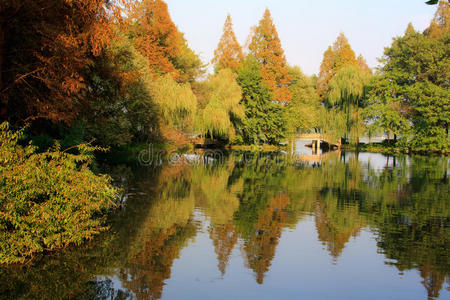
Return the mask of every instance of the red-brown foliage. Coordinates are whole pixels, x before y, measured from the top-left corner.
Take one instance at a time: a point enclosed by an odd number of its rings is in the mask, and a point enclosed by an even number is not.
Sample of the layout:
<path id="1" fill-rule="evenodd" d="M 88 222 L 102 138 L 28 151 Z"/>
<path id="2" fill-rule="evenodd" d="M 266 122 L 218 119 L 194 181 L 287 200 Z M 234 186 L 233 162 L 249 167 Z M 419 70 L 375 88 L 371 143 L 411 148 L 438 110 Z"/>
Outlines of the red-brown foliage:
<path id="1" fill-rule="evenodd" d="M 167 5 L 163 0 L 145 0 L 135 5 L 130 16 L 131 29 L 135 42 L 135 46 L 139 51 L 147 60 L 150 66 L 156 73 L 163 74 L 171 74 L 174 79 L 178 79 L 179 73 L 174 66 L 173 62 L 181 53 L 184 42 L 183 37 L 171 19 Z"/>
<path id="2" fill-rule="evenodd" d="M 8 119 L 17 122 L 42 118 L 55 122 L 61 122 L 70 123 L 76 116 L 80 108 L 86 100 L 85 95 L 87 91 L 83 74 L 94 56 L 99 54 L 104 45 L 108 42 L 111 30 L 108 21 L 108 8 L 105 0 L 29 0 L 25 1 L 9 0 L 2 0 L 0 6 L 0 68 L 2 76 L 0 78 L 0 120 Z"/>

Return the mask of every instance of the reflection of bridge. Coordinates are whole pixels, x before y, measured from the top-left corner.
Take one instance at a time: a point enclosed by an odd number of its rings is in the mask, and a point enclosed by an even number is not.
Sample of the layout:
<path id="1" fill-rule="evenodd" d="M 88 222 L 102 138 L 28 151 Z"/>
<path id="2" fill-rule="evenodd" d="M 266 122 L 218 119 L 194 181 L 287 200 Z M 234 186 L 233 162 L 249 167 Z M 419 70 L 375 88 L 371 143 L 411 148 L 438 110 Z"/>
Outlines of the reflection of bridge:
<path id="1" fill-rule="evenodd" d="M 323 154 L 302 155 L 296 155 L 295 157 L 295 161 L 300 162 L 308 162 L 319 163 L 324 161 L 333 160 L 339 157 L 341 153 L 340 151 L 333 151 L 331 152 L 327 152 Z"/>
<path id="2" fill-rule="evenodd" d="M 317 133 L 313 133 L 315 134 L 300 134 L 296 135 L 297 140 L 298 139 L 307 140 L 312 140 L 312 143 L 313 151 L 316 150 L 320 149 L 320 143 L 323 142 L 327 143 L 330 147 L 331 148 L 336 148 L 340 149 L 341 145 L 341 144 L 340 140 L 333 137 L 329 135 Z"/>

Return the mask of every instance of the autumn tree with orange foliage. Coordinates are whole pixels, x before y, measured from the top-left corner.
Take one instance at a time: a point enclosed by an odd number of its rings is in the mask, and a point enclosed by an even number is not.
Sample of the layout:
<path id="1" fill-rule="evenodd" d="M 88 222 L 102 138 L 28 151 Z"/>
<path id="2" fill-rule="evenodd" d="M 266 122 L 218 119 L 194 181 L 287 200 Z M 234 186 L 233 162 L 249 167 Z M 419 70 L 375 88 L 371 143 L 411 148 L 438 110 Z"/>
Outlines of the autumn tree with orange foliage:
<path id="1" fill-rule="evenodd" d="M 217 48 L 214 53 L 214 57 L 212 62 L 215 66 L 216 71 L 227 68 L 237 71 L 243 58 L 242 49 L 237 40 L 234 32 L 231 17 L 232 16 L 228 15 L 224 25 L 223 34 L 221 38 Z"/>
<path id="2" fill-rule="evenodd" d="M 323 59 L 320 68 L 320 70 L 317 82 L 317 91 L 321 100 L 324 100 L 327 91 L 329 86 L 329 83 L 333 77 L 334 73 L 333 74 L 334 62 L 334 55 L 333 47 L 329 46 L 323 55 Z"/>
<path id="3" fill-rule="evenodd" d="M 359 67 L 360 67 L 362 71 L 368 74 L 372 74 L 372 70 L 371 69 L 368 65 L 366 60 L 365 59 L 362 55 L 359 55 L 357 59 Z"/>
<path id="4" fill-rule="evenodd" d="M 62 0 L 58 1 L 42 0 L 17 1 L 13 0 L 2 0 L 0 6 L 0 74 L 0 121 L 8 120 L 17 123 L 42 119 L 57 123 L 61 122 L 70 123 L 75 119 L 80 109 L 87 101 L 85 95 L 87 91 L 83 73 L 89 66 L 92 60 L 109 40 L 111 30 L 108 21 L 110 14 L 104 0 Z"/>
<path id="5" fill-rule="evenodd" d="M 180 72 L 174 66 L 175 59 L 181 54 L 184 39 L 169 15 L 167 4 L 162 0 L 145 0 L 136 4 L 132 9 L 130 19 L 131 23 L 130 27 L 131 33 L 134 39 L 135 46 L 138 50 L 147 60 L 153 71 L 158 74 L 169 74 L 177 81 Z"/>
<path id="6" fill-rule="evenodd" d="M 444 33 L 450 31 L 450 6 L 449 2 L 444 1 L 440 1 L 439 4 L 438 8 L 432 21 L 429 27 L 425 30 L 425 34 L 433 38 L 439 37 L 440 36 Z"/>
<path id="7" fill-rule="evenodd" d="M 256 28 L 251 42 L 249 46 L 250 53 L 254 56 L 261 65 L 261 72 L 263 80 L 268 86 L 275 100 L 284 103 L 290 103 L 292 96 L 288 86 L 292 83 L 283 49 L 269 9 L 266 9 L 263 17 Z"/>
<path id="8" fill-rule="evenodd" d="M 371 72 L 364 59 L 361 55 L 357 58 L 347 39 L 343 33 L 340 34 L 334 43 L 324 52 L 317 83 L 317 90 L 321 100 L 325 100 L 328 90 L 329 92 L 330 83 L 333 78 L 337 73 L 337 72 L 345 66 L 350 65 L 360 66 L 363 71 Z"/>

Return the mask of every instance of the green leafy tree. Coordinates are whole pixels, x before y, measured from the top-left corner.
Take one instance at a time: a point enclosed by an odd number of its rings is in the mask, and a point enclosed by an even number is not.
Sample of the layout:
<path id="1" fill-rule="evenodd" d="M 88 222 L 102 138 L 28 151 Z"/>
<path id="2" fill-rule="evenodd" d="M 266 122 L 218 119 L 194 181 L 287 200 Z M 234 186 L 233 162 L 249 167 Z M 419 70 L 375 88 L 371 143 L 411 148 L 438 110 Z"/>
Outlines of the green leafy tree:
<path id="1" fill-rule="evenodd" d="M 307 132 L 314 129 L 318 130 L 320 120 L 320 112 L 321 108 L 318 95 L 317 94 L 312 79 L 303 74 L 303 73 L 299 67 L 290 67 L 289 71 L 292 78 L 292 82 L 290 89 L 293 98 L 287 107 L 287 129 L 289 133 Z"/>
<path id="2" fill-rule="evenodd" d="M 154 102 L 151 94 L 150 77 L 151 72 L 145 59 L 134 47 L 132 41 L 119 32 L 109 48 L 104 50 L 95 60 L 86 77 L 91 88 L 89 106 L 85 107 L 82 118 L 78 121 L 85 127 L 84 140 L 95 139 L 97 144 L 104 146 L 121 146 L 135 142 L 146 142 L 156 139 L 159 135 L 159 128 L 158 107 Z"/>
<path id="3" fill-rule="evenodd" d="M 384 65 L 381 71 L 380 77 L 375 83 L 368 108 L 371 112 L 369 115 L 380 123 L 386 131 L 404 135 L 402 143 L 410 148 L 417 150 L 433 150 L 444 151 L 450 147 L 448 133 L 448 128 L 450 120 L 450 92 L 448 85 L 450 58 L 449 52 L 450 32 L 447 25 L 446 16 L 442 9 L 438 9 L 435 18 L 429 28 L 422 34 L 415 31 L 410 24 L 404 35 L 395 39 L 391 47 L 386 48 L 383 59 Z"/>
<path id="4" fill-rule="evenodd" d="M 242 98 L 241 103 L 244 105 L 246 118 L 244 123 L 242 135 L 242 142 L 250 144 L 274 144 L 279 143 L 284 136 L 285 132 L 285 126 L 284 111 L 280 104 L 272 101 L 272 96 L 262 78 L 258 61 L 251 55 L 249 55 L 239 70 L 239 75 L 237 80 L 242 89 Z"/>
<path id="5" fill-rule="evenodd" d="M 192 84 L 200 77 L 205 73 L 205 69 L 206 65 L 203 63 L 198 54 L 193 51 L 189 46 L 183 34 L 181 34 L 180 44 L 181 43 L 179 55 L 174 58 L 173 62 L 174 66 L 179 72 L 178 78 L 178 82 L 183 83 L 188 83 Z"/>

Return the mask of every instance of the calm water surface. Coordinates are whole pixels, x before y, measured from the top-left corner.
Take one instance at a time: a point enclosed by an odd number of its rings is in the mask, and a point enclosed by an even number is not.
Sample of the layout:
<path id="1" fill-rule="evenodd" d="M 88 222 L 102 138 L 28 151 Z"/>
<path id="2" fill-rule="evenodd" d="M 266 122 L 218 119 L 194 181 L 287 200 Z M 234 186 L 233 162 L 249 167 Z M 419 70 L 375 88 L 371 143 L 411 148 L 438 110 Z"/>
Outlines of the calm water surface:
<path id="1" fill-rule="evenodd" d="M 353 299 L 450 299 L 450 217 L 449 158 L 406 156 L 391 157 L 378 154 L 336 153 L 327 154 L 319 160 L 313 157 L 296 157 L 280 154 L 267 154 L 234 153 L 205 162 L 195 156 L 186 156 L 183 163 L 179 161 L 160 167 L 114 166 L 107 170 L 123 189 L 122 208 L 111 219 L 111 230 L 88 244 L 36 258 L 26 265 L 0 268 L 0 297 L 7 299 L 95 299 Z"/>

